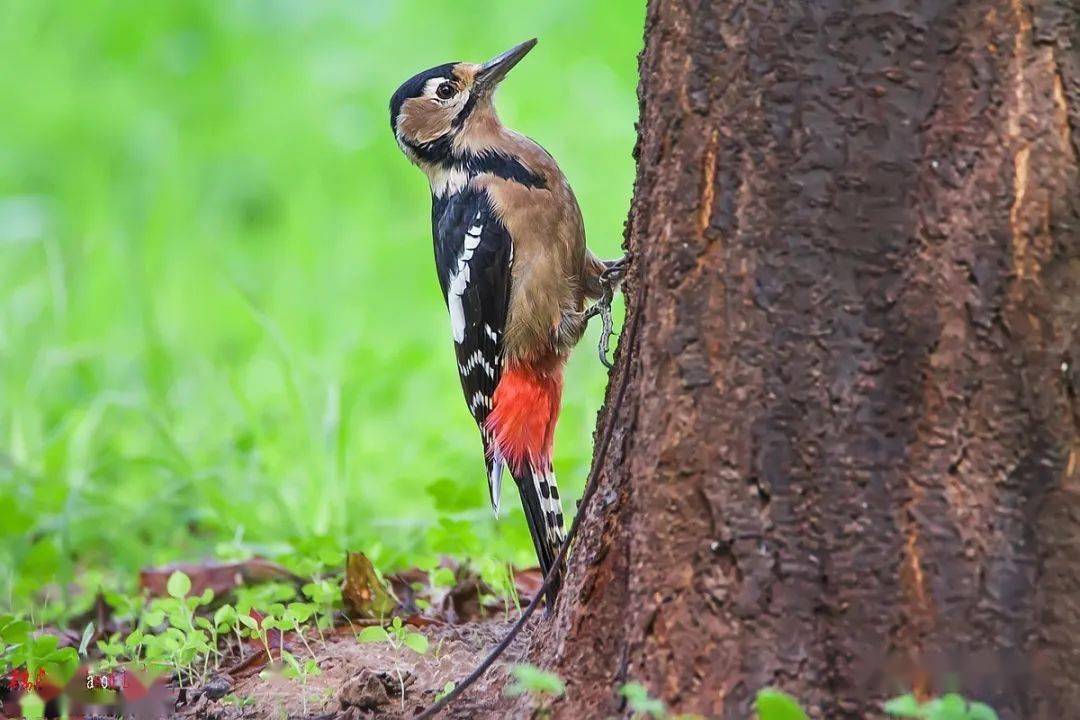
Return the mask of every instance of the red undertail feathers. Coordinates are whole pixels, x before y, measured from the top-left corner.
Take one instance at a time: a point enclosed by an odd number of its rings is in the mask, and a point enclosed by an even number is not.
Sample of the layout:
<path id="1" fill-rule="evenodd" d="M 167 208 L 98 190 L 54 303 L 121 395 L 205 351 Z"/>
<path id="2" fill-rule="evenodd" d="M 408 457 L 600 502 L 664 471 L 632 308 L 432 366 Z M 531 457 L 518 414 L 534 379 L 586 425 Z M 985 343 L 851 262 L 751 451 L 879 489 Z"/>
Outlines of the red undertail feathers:
<path id="1" fill-rule="evenodd" d="M 494 457 L 505 461 L 518 486 L 530 531 L 542 570 L 546 574 L 554 563 L 563 540 L 563 513 L 551 461 L 554 433 L 560 409 L 563 367 L 562 358 L 555 357 L 544 361 L 529 363 L 507 363 L 494 394 L 493 408 L 484 425 L 494 439 L 491 450 Z M 549 607 L 553 603 L 558 585 L 548 597 Z"/>

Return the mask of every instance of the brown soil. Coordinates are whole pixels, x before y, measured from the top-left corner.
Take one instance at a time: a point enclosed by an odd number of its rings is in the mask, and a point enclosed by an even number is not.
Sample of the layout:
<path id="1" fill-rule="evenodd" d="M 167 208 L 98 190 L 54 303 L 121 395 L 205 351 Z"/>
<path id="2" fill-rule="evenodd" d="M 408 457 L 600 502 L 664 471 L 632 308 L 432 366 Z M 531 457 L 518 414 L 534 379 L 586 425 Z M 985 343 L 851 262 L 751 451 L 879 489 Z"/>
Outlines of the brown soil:
<path id="1" fill-rule="evenodd" d="M 350 634 L 326 639 L 325 644 L 310 641 L 322 674 L 308 678 L 306 684 L 267 668 L 253 669 L 248 676 L 229 680 L 229 693 L 247 702 L 241 707 L 236 703 L 201 695 L 180 711 L 180 716 L 202 720 L 316 718 L 358 720 L 362 718 L 410 718 L 431 704 L 447 683 L 458 681 L 469 673 L 513 624 L 500 620 L 485 620 L 458 625 L 430 626 L 422 630 L 431 643 L 427 655 L 420 655 L 406 648 L 396 652 L 386 643 L 358 643 Z M 518 640 L 507 651 L 501 660 L 441 717 L 446 718 L 480 718 L 501 716 L 505 710 L 501 690 L 506 678 L 506 666 L 520 660 L 525 642 Z M 294 649 L 298 658 L 308 657 L 303 646 Z"/>

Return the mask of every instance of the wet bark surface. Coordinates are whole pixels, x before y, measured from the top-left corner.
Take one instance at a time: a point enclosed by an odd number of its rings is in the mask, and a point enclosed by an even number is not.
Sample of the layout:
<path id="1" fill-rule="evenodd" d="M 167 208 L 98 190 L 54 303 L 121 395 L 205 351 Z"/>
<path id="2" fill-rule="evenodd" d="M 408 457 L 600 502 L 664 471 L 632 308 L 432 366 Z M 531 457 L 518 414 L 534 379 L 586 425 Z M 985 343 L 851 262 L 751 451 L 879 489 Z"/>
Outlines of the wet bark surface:
<path id="1" fill-rule="evenodd" d="M 636 258 L 627 286 L 628 325 L 609 393 L 629 382 L 626 400 L 600 418 L 616 430 L 555 617 L 534 637 L 532 657 L 567 680 L 567 696 L 553 708 L 558 718 L 629 716 L 615 692 L 623 682 L 640 681 L 674 711 L 744 720 L 757 688 L 777 685 L 802 699 L 814 718 L 877 718 L 881 699 L 913 687 L 925 693 L 957 688 L 1013 719 L 1066 716 L 1080 705 L 1080 193 L 1080 8 L 1069 0 L 813 2 L 661 0 L 650 3 L 641 64 L 639 166 L 627 243 Z"/>

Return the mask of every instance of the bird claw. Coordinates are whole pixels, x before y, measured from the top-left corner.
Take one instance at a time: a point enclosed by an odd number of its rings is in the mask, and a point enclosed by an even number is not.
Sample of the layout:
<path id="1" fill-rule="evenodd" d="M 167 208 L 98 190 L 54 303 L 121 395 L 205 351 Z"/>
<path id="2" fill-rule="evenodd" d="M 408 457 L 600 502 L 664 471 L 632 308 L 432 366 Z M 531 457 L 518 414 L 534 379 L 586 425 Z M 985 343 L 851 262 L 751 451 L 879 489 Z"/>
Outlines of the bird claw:
<path id="1" fill-rule="evenodd" d="M 624 278 L 629 267 L 631 257 L 628 253 L 621 258 L 605 263 L 605 270 L 601 272 L 599 279 L 601 284 L 613 290 L 619 286 Z"/>
<path id="2" fill-rule="evenodd" d="M 608 355 L 610 339 L 613 332 L 613 325 L 610 305 L 611 300 L 609 295 L 601 305 L 600 314 L 602 322 L 602 329 L 598 347 L 599 358 L 603 365 L 610 370 L 614 367 L 613 363 L 608 360 Z"/>
<path id="3" fill-rule="evenodd" d="M 620 286 L 630 263 L 630 256 L 626 255 L 622 258 L 606 263 L 606 268 L 600 275 L 599 280 L 604 289 L 602 297 L 585 311 L 585 318 L 586 322 L 593 317 L 600 315 L 602 323 L 602 329 L 598 346 L 598 352 L 601 363 L 610 370 L 614 367 L 608 358 L 611 337 L 613 333 L 613 324 L 611 308 L 615 290 Z"/>

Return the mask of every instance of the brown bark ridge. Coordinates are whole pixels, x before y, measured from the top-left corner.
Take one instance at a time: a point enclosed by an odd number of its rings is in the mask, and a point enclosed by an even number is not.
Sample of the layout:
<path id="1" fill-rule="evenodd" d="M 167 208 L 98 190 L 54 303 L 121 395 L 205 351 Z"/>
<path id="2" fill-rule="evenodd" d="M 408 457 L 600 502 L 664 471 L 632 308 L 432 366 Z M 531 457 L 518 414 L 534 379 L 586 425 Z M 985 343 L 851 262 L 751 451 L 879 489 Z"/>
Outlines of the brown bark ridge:
<path id="1" fill-rule="evenodd" d="M 955 689 L 995 705 L 1003 719 L 1065 717 L 1080 712 L 1080 194 L 1080 7 L 1072 0 L 953 2 L 946 0 L 817 0 L 813 2 L 656 0 L 650 3 L 641 65 L 639 167 L 626 241 L 636 260 L 626 289 L 633 332 L 624 337 L 611 387 L 629 382 L 626 401 L 600 418 L 616 429 L 555 616 L 533 640 L 531 658 L 565 678 L 568 693 L 551 709 L 560 718 L 627 717 L 616 690 L 627 681 L 641 682 L 675 712 L 744 720 L 759 687 L 779 686 L 803 700 L 813 718 L 880 718 L 880 700 L 914 686 L 920 694 Z"/>

